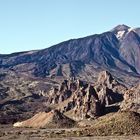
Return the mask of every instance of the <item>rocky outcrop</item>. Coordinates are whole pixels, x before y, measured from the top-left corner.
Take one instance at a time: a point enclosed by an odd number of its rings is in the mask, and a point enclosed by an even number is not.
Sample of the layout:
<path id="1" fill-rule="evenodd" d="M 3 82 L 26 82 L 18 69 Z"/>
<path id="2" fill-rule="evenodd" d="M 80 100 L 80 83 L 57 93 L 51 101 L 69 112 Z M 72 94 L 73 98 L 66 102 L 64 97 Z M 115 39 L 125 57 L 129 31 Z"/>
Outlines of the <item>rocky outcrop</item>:
<path id="1" fill-rule="evenodd" d="M 114 103 L 119 102 L 123 100 L 123 94 L 125 90 L 126 92 L 127 88 L 123 85 L 121 84 L 114 78 L 113 77 L 108 71 L 101 71 L 103 72 L 99 73 L 98 79 L 96 85 L 95 83 L 95 88 L 98 94 L 99 98 L 103 104 L 103 101 L 105 105 L 109 105 Z"/>
<path id="2" fill-rule="evenodd" d="M 121 105 L 121 110 L 133 111 L 134 112 L 140 113 L 140 83 L 139 85 L 130 89 L 125 92 L 124 96 L 124 100 Z"/>
<path id="3" fill-rule="evenodd" d="M 101 115 L 102 114 L 102 110 L 104 110 L 103 106 L 104 103 L 101 104 L 101 102 L 98 97 L 97 93 L 92 85 L 77 79 L 73 78 L 69 79 L 71 80 L 64 80 L 60 86 L 58 90 L 54 89 L 51 91 L 50 90 L 50 94 L 48 102 L 52 104 L 58 104 L 58 109 L 60 109 L 63 113 L 68 111 L 73 110 L 73 118 L 77 120 L 83 119 L 86 118 L 93 118 Z M 101 107 L 102 105 L 102 109 Z"/>
<path id="4" fill-rule="evenodd" d="M 111 89 L 114 91 L 112 92 L 117 92 L 121 93 L 125 92 L 123 91 L 127 89 L 126 88 L 125 85 L 119 83 L 116 79 L 116 77 L 115 79 L 109 71 L 101 71 L 98 76 L 97 82 L 95 82 L 95 86 L 97 90 L 99 90 L 104 87 L 108 87 L 106 88 Z"/>
<path id="5" fill-rule="evenodd" d="M 107 87 L 111 89 L 113 86 L 117 84 L 117 82 L 108 71 L 103 71 L 101 72 L 100 72 L 98 77 L 97 84 L 103 86 Z"/>
<path id="6" fill-rule="evenodd" d="M 55 87 L 51 89 L 48 95 L 48 99 L 47 104 L 50 105 L 48 104 L 56 105 L 59 110 L 64 113 L 72 110 L 73 113 L 72 118 L 76 120 L 91 118 L 93 119 L 104 114 L 105 114 L 105 110 L 106 106 L 122 101 L 123 97 L 123 95 L 116 90 L 119 86 L 123 87 L 125 90 L 125 87 L 124 87 L 115 80 L 109 72 L 105 71 L 104 71 L 99 74 L 99 78 L 95 84 L 91 84 L 77 79 L 76 78 L 72 78 L 68 80 L 64 80 L 57 89 L 56 87 Z"/>
<path id="7" fill-rule="evenodd" d="M 50 91 L 46 95 L 47 100 L 46 101 L 47 106 L 51 106 L 49 107 L 57 110 L 46 113 L 37 114 L 32 118 L 28 120 L 23 122 L 17 123 L 13 126 L 28 126 L 35 127 L 39 126 L 40 127 L 44 127 L 44 125 L 50 126 L 50 124 L 47 124 L 47 121 L 43 123 L 38 124 L 37 122 L 41 119 L 40 118 L 45 120 L 51 116 L 53 116 L 53 119 L 50 119 L 57 124 L 57 123 L 58 122 L 53 120 L 58 120 L 63 122 L 63 118 L 66 118 L 61 114 L 65 114 L 74 120 L 77 121 L 85 119 L 95 119 L 100 116 L 104 115 L 106 112 L 106 108 L 111 105 L 116 103 L 122 101 L 123 97 L 122 93 L 118 93 L 116 89 L 121 86 L 121 87 L 125 89 L 125 87 L 117 82 L 112 76 L 109 72 L 105 71 L 99 74 L 99 78 L 95 84 L 87 83 L 89 82 L 82 81 L 73 77 L 68 80 L 63 80 L 61 84 L 58 86 L 52 87 Z M 30 121 L 32 122 L 30 125 Z M 52 127 L 52 122 L 51 125 Z"/>
<path id="8" fill-rule="evenodd" d="M 94 118 L 93 119 L 97 117 L 98 116 L 102 115 L 102 113 L 104 109 L 104 104 L 102 104 L 98 97 L 98 96 L 94 88 L 94 87 L 89 84 L 85 91 L 82 88 L 80 91 L 76 92 L 73 98 L 74 102 L 75 100 L 75 105 L 73 115 L 74 119 L 78 120 L 90 118 Z"/>
<path id="9" fill-rule="evenodd" d="M 98 93 L 99 98 L 102 104 L 104 104 L 106 106 L 119 102 L 123 100 L 123 95 L 117 92 L 115 92 L 111 89 L 110 89 L 107 87 L 102 87 L 102 88 Z"/>

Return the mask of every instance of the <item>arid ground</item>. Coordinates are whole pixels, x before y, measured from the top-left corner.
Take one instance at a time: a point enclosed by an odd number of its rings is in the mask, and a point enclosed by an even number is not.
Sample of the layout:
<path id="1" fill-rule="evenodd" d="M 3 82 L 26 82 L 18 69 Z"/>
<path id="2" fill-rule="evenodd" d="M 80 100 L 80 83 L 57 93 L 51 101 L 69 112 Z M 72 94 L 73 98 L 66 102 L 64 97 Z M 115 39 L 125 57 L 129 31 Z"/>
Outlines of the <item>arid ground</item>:
<path id="1" fill-rule="evenodd" d="M 140 140 L 140 137 L 138 136 L 98 136 L 92 137 L 94 136 L 89 136 L 81 137 L 80 130 L 80 128 L 68 129 L 42 129 L 24 128 L 14 128 L 10 125 L 3 125 L 1 126 L 0 127 L 0 140 L 63 140 L 61 139 L 66 140 Z M 76 133 L 77 136 L 75 137 L 71 136 Z"/>

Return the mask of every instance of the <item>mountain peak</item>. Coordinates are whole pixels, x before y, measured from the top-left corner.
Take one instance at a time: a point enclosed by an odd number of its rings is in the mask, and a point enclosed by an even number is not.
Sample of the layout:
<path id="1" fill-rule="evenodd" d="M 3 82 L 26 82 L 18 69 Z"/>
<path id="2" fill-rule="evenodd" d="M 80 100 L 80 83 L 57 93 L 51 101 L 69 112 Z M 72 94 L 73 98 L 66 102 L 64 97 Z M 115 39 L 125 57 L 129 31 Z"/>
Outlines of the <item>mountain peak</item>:
<path id="1" fill-rule="evenodd" d="M 130 27 L 126 25 L 122 24 L 118 25 L 111 30 L 112 31 L 116 32 L 121 31 L 127 31 Z"/>
<path id="2" fill-rule="evenodd" d="M 113 32 L 119 40 L 123 38 L 126 33 L 131 29 L 132 29 L 132 28 L 126 25 L 122 24 L 121 24 L 117 26 L 110 31 Z"/>

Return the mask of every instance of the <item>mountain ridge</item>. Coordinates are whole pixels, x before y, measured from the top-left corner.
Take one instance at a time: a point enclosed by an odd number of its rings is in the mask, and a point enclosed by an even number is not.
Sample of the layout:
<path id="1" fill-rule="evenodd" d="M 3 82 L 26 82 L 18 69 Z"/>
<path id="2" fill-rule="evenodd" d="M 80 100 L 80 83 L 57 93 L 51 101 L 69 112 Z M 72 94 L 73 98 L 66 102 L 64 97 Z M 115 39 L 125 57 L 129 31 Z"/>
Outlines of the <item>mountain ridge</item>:
<path id="1" fill-rule="evenodd" d="M 137 52 L 137 49 L 139 49 L 140 37 L 138 28 L 134 28 L 135 31 L 126 25 L 122 24 L 115 27 L 111 30 L 100 34 L 96 34 L 80 38 L 75 39 L 71 39 L 57 44 L 45 49 L 13 53 L 8 55 L 4 54 L 0 54 L 0 68 L 10 70 L 27 73 L 29 73 L 33 76 L 39 77 L 54 76 L 62 76 L 67 77 L 74 76 L 78 76 L 82 77 L 81 72 L 86 72 L 86 68 L 97 67 L 97 69 L 102 70 L 116 71 L 115 73 L 119 72 L 123 74 L 128 73 L 128 75 L 132 75 L 139 76 L 140 74 L 140 65 L 138 61 L 140 56 L 140 52 Z M 117 38 L 117 33 L 125 30 L 125 32 L 118 37 Z M 136 48 L 133 54 L 132 45 Z M 23 71 L 23 65 L 31 68 L 29 69 L 25 67 Z M 121 36 L 122 35 L 122 39 Z"/>

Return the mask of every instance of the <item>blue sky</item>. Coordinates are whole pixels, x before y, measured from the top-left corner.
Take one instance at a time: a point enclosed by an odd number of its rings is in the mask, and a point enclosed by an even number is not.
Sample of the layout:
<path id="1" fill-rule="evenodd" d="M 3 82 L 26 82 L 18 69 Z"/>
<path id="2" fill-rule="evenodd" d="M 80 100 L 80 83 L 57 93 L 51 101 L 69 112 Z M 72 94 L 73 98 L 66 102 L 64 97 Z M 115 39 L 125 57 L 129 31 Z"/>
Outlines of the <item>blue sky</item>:
<path id="1" fill-rule="evenodd" d="M 0 0 L 0 54 L 6 53 L 4 54 L 15 52 L 40 49 L 49 47 L 50 46 L 69 39 L 83 37 L 85 36 L 103 32 L 111 29 L 115 26 L 119 24 L 125 24 L 132 27 L 140 27 L 140 20 L 139 16 L 140 12 L 140 0 Z"/>

